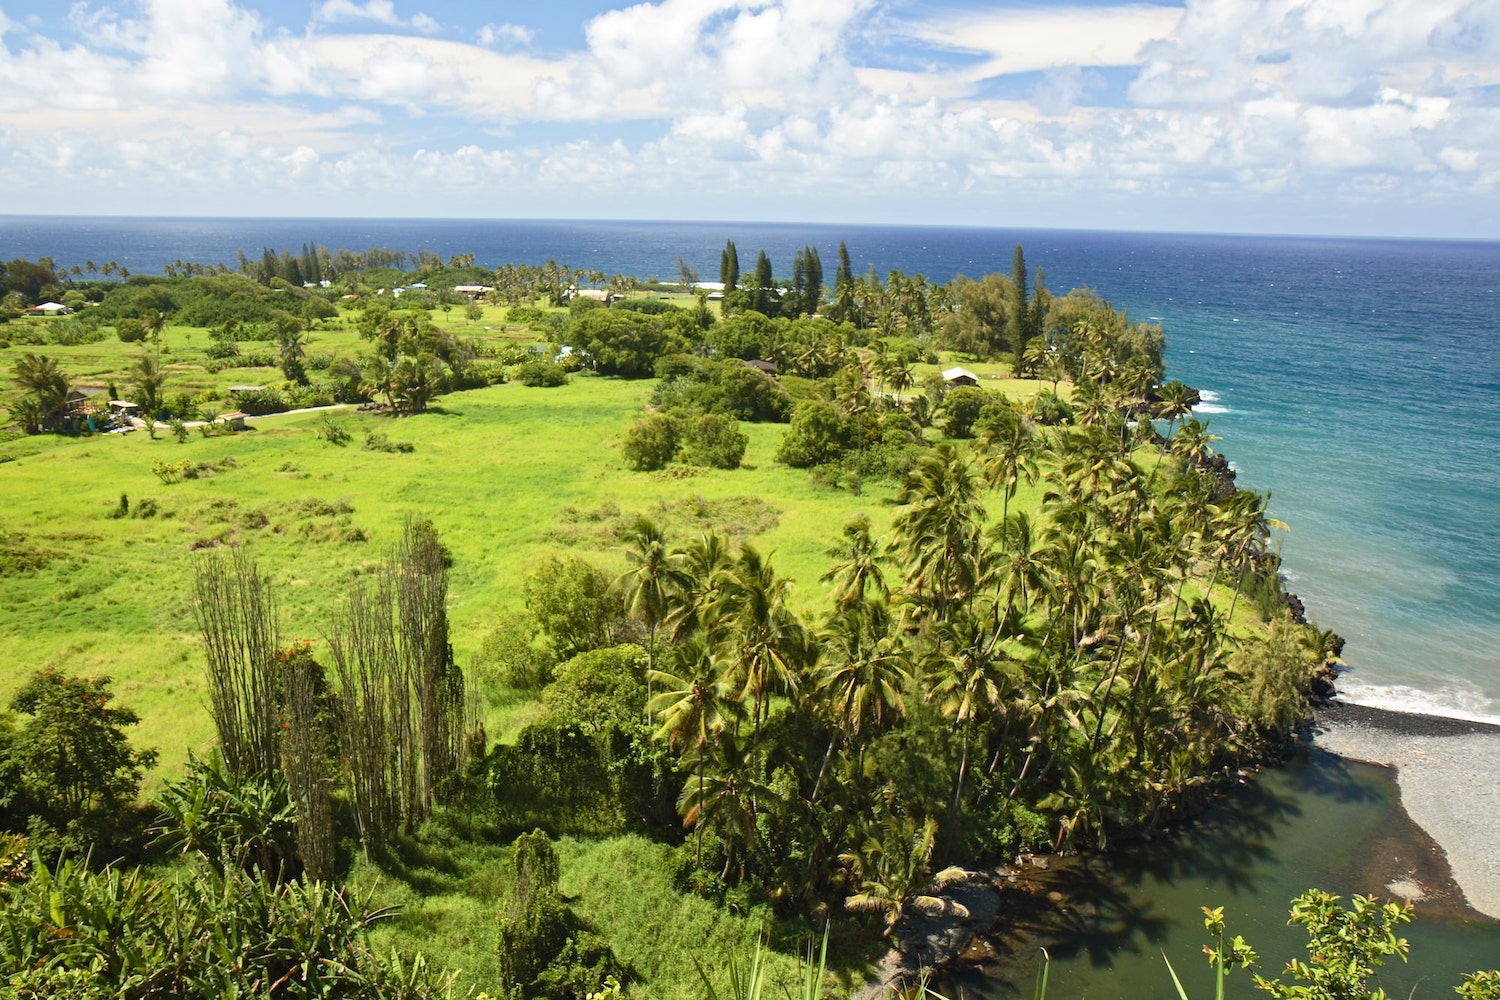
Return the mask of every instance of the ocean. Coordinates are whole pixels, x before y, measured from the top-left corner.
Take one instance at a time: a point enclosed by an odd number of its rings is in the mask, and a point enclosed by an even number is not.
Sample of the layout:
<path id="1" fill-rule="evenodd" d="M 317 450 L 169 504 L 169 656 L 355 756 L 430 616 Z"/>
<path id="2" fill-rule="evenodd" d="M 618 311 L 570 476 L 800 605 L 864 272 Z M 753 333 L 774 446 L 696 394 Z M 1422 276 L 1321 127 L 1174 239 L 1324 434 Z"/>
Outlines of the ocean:
<path id="1" fill-rule="evenodd" d="M 890 226 L 586 221 L 78 218 L 0 216 L 0 259 L 50 257 L 62 268 L 112 260 L 138 274 L 157 273 L 170 261 L 234 264 L 240 251 L 255 259 L 263 248 L 300 250 L 304 242 L 351 249 L 430 250 L 443 258 L 469 252 L 483 265 L 544 262 L 674 280 L 680 259 L 713 280 L 725 240 L 735 240 L 743 268 L 764 248 L 783 277 L 797 248 L 815 246 L 831 276 L 840 239 L 847 243 L 856 272 L 898 269 L 940 281 L 1010 269 L 1014 246 L 1021 242 L 1033 277 L 1041 272 L 1051 290 L 1090 286 L 1135 319 L 1161 323 L 1168 339 L 1168 372 L 1204 392 L 1199 410 L 1247 488 L 1271 492 L 1271 514 L 1290 528 L 1277 538 L 1290 587 L 1304 599 L 1313 620 L 1348 639 L 1341 690 L 1350 701 L 1385 708 L 1500 722 L 1500 375 L 1500 242 L 1387 240 Z"/>

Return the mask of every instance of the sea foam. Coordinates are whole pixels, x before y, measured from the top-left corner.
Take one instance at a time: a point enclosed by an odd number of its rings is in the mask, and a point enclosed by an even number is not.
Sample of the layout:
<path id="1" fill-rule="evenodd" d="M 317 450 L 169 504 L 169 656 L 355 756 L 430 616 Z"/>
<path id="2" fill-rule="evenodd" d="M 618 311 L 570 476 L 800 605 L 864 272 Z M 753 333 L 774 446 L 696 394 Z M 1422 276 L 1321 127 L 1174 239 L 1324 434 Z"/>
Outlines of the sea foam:
<path id="1" fill-rule="evenodd" d="M 1350 681 L 1348 674 L 1342 674 L 1337 683 L 1340 699 L 1353 704 L 1395 712 L 1440 717 L 1496 725 L 1500 725 L 1500 702 L 1474 688 L 1446 685 L 1424 690 L 1404 685 L 1365 684 Z"/>

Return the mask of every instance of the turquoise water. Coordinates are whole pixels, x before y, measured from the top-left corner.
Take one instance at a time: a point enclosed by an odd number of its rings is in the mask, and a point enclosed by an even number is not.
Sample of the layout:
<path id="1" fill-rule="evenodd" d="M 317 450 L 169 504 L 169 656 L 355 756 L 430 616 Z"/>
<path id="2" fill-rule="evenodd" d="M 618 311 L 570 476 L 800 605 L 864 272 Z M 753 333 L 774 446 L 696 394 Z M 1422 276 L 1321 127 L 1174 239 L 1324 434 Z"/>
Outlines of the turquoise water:
<path id="1" fill-rule="evenodd" d="M 1386 883 L 1415 871 L 1422 882 L 1443 877 L 1431 847 L 1401 813 L 1389 771 L 1316 752 L 1260 778 L 1253 786 L 1213 809 L 1201 822 L 1167 842 L 1132 849 L 1063 879 L 1060 887 L 1073 905 L 1040 926 L 1006 927 L 999 943 L 1005 958 L 986 967 L 985 974 L 950 983 L 949 996 L 1032 997 L 1037 964 L 1034 944 L 1046 943 L 1053 957 L 1048 997 L 1070 1000 L 1127 1000 L 1175 996 L 1163 956 L 1169 958 L 1192 998 L 1213 997 L 1213 980 L 1201 948 L 1210 942 L 1202 928 L 1201 906 L 1223 906 L 1230 935 L 1242 934 L 1261 956 L 1258 972 L 1275 978 L 1290 957 L 1306 958 L 1306 932 L 1287 925 L 1289 899 L 1308 888 L 1320 887 L 1345 897 L 1357 892 L 1389 899 Z M 1410 961 L 1389 960 L 1377 979 L 1390 997 L 1450 997 L 1463 972 L 1500 966 L 1500 927 L 1444 900 L 1418 903 L 1415 920 L 1399 931 L 1411 944 Z M 1227 980 L 1228 997 L 1262 996 L 1242 971 Z"/>
<path id="2" fill-rule="evenodd" d="M 1272 493 L 1271 513 L 1290 526 L 1283 549 L 1288 578 L 1316 621 L 1349 639 L 1342 690 L 1352 700 L 1383 707 L 1500 721 L 1500 476 L 1494 456 L 1500 437 L 1500 243 L 1255 237 L 916 227 L 721 223 L 328 219 L 103 219 L 0 216 L 0 258 L 52 256 L 61 266 L 114 260 L 138 273 L 156 273 L 171 260 L 235 263 L 237 253 L 318 243 L 333 248 L 427 249 L 443 257 L 470 251 L 483 264 L 556 261 L 616 273 L 676 278 L 678 257 L 715 279 L 723 241 L 734 238 L 745 262 L 763 247 L 783 277 L 797 248 L 814 245 L 831 275 L 840 239 L 847 241 L 856 272 L 897 268 L 945 281 L 960 273 L 1008 272 L 1015 243 L 1024 243 L 1033 275 L 1041 268 L 1053 289 L 1090 285 L 1137 318 L 1162 322 L 1169 341 L 1169 373 L 1206 391 L 1201 410 L 1247 487 Z"/>

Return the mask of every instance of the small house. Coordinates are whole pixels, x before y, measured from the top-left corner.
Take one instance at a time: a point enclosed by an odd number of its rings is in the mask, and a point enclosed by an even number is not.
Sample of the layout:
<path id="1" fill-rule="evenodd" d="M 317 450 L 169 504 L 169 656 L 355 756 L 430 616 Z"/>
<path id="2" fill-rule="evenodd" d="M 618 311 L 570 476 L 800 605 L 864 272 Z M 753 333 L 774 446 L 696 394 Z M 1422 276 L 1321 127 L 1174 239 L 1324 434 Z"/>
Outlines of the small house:
<path id="1" fill-rule="evenodd" d="M 245 425 L 246 414 L 239 411 L 234 411 L 222 414 L 218 418 L 218 422 L 228 429 L 237 432 L 246 430 L 246 423 Z"/>
<path id="2" fill-rule="evenodd" d="M 31 307 L 27 310 L 28 314 L 42 316 L 57 316 L 70 313 L 71 311 L 68 306 L 58 303 L 50 301 Z"/>
<path id="3" fill-rule="evenodd" d="M 944 370 L 941 374 L 945 384 L 952 387 L 963 386 L 978 386 L 978 376 L 962 367 L 954 367 Z"/>
<path id="4" fill-rule="evenodd" d="M 755 359 L 742 362 L 748 367 L 756 370 L 772 378 L 777 378 L 778 374 L 778 367 L 774 362 Z"/>

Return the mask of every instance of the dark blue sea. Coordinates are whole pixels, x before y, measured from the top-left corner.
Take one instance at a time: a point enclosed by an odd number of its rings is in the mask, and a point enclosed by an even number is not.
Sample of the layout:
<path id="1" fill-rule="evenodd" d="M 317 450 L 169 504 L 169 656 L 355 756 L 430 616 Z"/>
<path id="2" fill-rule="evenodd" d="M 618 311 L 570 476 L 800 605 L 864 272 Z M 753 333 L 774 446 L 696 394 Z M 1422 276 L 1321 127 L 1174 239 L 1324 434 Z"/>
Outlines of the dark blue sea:
<path id="1" fill-rule="evenodd" d="M 788 274 L 795 250 L 816 246 L 830 275 L 840 239 L 847 243 L 856 271 L 899 269 L 937 280 L 1009 269 L 1017 241 L 1054 291 L 1089 285 L 1137 319 L 1161 322 L 1169 339 L 1169 373 L 1205 391 L 1201 410 L 1246 487 L 1272 492 L 1272 514 L 1291 528 L 1280 540 L 1287 574 L 1316 621 L 1349 639 L 1342 689 L 1351 700 L 1379 706 L 1500 721 L 1500 328 L 1500 243 L 799 224 L 450 220 L 50 218 L 0 216 L 0 259 L 50 257 L 63 267 L 112 260 L 136 273 L 157 273 L 171 260 L 234 264 L 240 251 L 257 258 L 263 248 L 299 250 L 304 242 L 351 249 L 431 250 L 443 258 L 472 252 L 480 264 L 559 262 L 614 273 L 676 278 L 678 257 L 712 280 L 726 239 L 734 239 L 743 263 L 766 249 L 778 274 Z"/>

